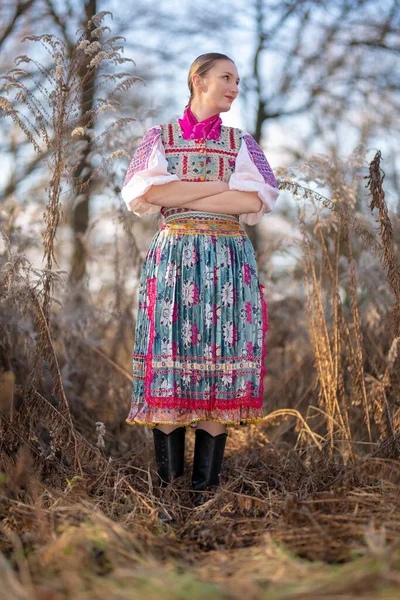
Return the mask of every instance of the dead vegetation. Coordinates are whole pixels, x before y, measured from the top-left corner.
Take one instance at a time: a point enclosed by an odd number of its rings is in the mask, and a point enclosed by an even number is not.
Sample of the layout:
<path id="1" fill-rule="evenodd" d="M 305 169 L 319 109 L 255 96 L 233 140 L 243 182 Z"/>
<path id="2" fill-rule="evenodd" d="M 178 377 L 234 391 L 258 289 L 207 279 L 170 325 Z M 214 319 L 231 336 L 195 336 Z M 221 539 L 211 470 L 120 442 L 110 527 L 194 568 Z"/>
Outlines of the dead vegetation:
<path id="1" fill-rule="evenodd" d="M 280 188 L 290 190 L 297 203 L 301 243 L 298 264 L 291 274 L 299 293 L 268 304 L 270 325 L 265 392 L 266 422 L 229 432 L 222 486 L 200 509 L 190 506 L 189 491 L 193 436 L 188 433 L 186 474 L 160 498 L 155 479 L 152 439 L 145 427 L 132 430 L 124 424 L 131 388 L 130 353 L 134 323 L 130 315 L 134 294 L 123 287 L 136 255 L 122 266 L 123 252 L 116 242 L 111 263 L 115 270 L 114 300 L 108 311 L 100 295 L 94 299 L 81 288 L 64 287 L 63 270 L 53 270 L 63 177 L 73 173 L 73 151 L 67 140 L 80 124 L 80 119 L 63 123 L 42 151 L 52 174 L 44 220 L 47 229 L 43 236 L 45 269 L 34 268 L 24 253 L 27 241 L 16 222 L 13 208 L 1 213 L 1 231 L 4 244 L 1 261 L 0 526 L 1 597 L 19 599 L 179 597 L 252 598 L 395 598 L 400 576 L 399 446 L 400 330 L 399 218 L 388 214 L 379 151 L 366 170 L 366 151 L 358 148 L 346 162 L 317 156 L 291 173 L 281 170 Z M 367 203 L 366 191 L 360 198 L 360 181 L 366 177 L 371 213 L 380 223 L 375 236 L 368 215 L 355 210 L 356 201 Z M 68 107 L 68 92 L 56 69 L 52 82 L 60 92 L 53 110 Z M 157 506 L 163 501 L 178 524 L 169 528 L 158 523 Z M 91 47 L 94 65 L 103 51 L 100 43 Z M 132 224 L 122 223 L 131 250 Z M 6 115 L 17 119 L 17 109 L 3 103 Z M 329 191 L 329 198 L 317 192 L 317 186 Z M 6 80 L 14 88 L 16 72 Z M 277 282 L 267 283 L 267 294 Z"/>

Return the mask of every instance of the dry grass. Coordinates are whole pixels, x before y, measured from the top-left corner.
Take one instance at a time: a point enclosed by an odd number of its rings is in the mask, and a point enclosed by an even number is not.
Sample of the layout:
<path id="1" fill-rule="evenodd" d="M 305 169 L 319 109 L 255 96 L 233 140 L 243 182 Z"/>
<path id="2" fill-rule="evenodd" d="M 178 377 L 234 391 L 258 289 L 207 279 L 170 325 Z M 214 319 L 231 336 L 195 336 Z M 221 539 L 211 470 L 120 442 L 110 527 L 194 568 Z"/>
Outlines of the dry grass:
<path id="1" fill-rule="evenodd" d="M 139 252 L 130 221 L 123 219 L 126 247 L 116 237 L 109 265 L 115 269 L 112 309 L 106 310 L 102 297 L 85 297 L 81 289 L 62 289 L 64 272 L 54 267 L 63 185 L 72 185 L 75 192 L 90 181 L 73 181 L 76 138 L 100 112 L 112 106 L 113 94 L 89 114 L 73 115 L 79 97 L 73 74 L 90 53 L 94 69 L 106 59 L 120 61 L 114 37 L 106 43 L 80 38 L 72 61 L 65 61 L 59 41 L 45 35 L 35 39 L 46 45 L 56 64 L 48 74 L 49 89 L 41 105 L 35 98 L 39 88 L 31 92 L 19 81 L 30 74 L 19 70 L 7 76 L 7 88 L 18 91 L 19 109 L 2 99 L 3 110 L 21 127 L 49 167 L 51 184 L 44 219 L 43 247 L 45 268 L 35 269 L 22 250 L 29 244 L 15 222 L 16 212 L 2 213 L 0 225 L 4 243 L 1 264 L 0 520 L 0 571 L 3 583 L 0 597 L 28 599 L 165 597 L 170 598 L 352 598 L 395 598 L 400 576 L 399 437 L 400 358 L 399 337 L 400 280 L 397 259 L 400 221 L 386 209 L 379 152 L 369 166 L 370 210 L 379 212 L 379 238 L 370 232 L 370 219 L 356 210 L 356 203 L 365 202 L 359 191 L 360 179 L 365 176 L 366 151 L 358 148 L 345 162 L 316 156 L 291 173 L 281 172 L 280 188 L 290 190 L 299 204 L 301 256 L 291 276 L 298 293 L 268 304 L 271 322 L 265 395 L 268 413 L 263 424 L 230 431 L 221 487 L 204 506 L 194 509 L 189 498 L 193 432 L 188 432 L 186 473 L 160 497 L 155 481 L 155 467 L 150 433 L 142 427 L 133 431 L 124 425 L 131 385 L 130 356 L 134 323 L 130 314 L 136 292 L 124 289 L 133 263 L 140 265 Z M 161 525 L 156 514 L 162 504 L 177 521 L 176 527 Z M 105 31 L 99 14 L 88 35 L 100 40 Z M 21 115 L 22 107 L 41 116 L 38 125 Z M 80 147 L 80 152 L 94 151 L 97 141 L 87 138 Z M 135 82 L 126 74 L 121 74 L 120 93 Z M 331 191 L 329 199 L 310 188 L 316 184 Z M 102 168 L 123 152 L 116 151 L 103 161 Z"/>
<path id="2" fill-rule="evenodd" d="M 120 463 L 98 473 L 70 479 L 52 473 L 52 484 L 46 483 L 45 461 L 35 460 L 25 450 L 15 461 L 2 459 L 1 509 L 2 521 L 1 547 L 7 562 L 3 566 L 9 577 L 8 593 L 22 585 L 26 597 L 58 597 L 78 598 L 101 597 L 130 598 L 143 593 L 155 599 L 167 582 L 169 598 L 185 597 L 184 593 L 204 598 L 208 592 L 224 598 L 305 598 L 312 593 L 327 597 L 372 597 L 381 587 L 398 585 L 400 519 L 398 491 L 400 472 L 398 460 L 382 458 L 389 448 L 378 448 L 374 458 L 366 457 L 352 470 L 347 467 L 338 468 L 330 461 L 329 450 L 312 452 L 307 466 L 289 444 L 268 444 L 263 428 L 253 427 L 247 432 L 237 431 L 232 433 L 225 463 L 223 487 L 204 505 L 196 509 L 191 506 L 188 494 L 190 475 L 189 463 L 184 477 L 168 488 L 162 500 L 152 488 L 149 472 Z M 178 521 L 175 527 L 160 525 L 155 514 L 161 502 Z M 188 453 L 193 452 L 193 436 L 188 437 Z"/>

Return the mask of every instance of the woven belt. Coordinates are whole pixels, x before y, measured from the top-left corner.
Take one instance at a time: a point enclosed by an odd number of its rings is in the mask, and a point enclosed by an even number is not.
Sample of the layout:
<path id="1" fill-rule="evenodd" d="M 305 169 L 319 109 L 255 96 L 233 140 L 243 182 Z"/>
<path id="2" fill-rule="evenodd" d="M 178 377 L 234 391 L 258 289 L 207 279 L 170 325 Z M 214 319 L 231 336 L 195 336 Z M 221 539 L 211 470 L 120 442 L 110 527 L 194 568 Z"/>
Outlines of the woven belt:
<path id="1" fill-rule="evenodd" d="M 213 213 L 199 212 L 180 214 L 167 216 L 161 230 L 167 229 L 169 233 L 180 234 L 191 234 L 202 233 L 216 235 L 246 235 L 245 231 L 239 223 L 239 218 L 235 215 L 225 215 Z"/>

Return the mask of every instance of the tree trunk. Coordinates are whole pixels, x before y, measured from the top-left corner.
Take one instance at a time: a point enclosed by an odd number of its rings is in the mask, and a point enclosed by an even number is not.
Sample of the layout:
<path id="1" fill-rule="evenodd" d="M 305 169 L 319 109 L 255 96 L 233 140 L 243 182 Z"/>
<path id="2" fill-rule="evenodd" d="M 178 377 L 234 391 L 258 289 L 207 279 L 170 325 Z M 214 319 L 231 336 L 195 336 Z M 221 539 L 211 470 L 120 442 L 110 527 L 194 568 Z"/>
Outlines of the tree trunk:
<path id="1" fill-rule="evenodd" d="M 73 245 L 74 244 L 70 275 L 70 280 L 79 281 L 83 278 L 86 272 L 87 256 L 85 247 L 81 237 L 86 233 L 89 222 L 89 216 L 91 185 L 90 185 L 80 194 L 80 202 L 75 205 L 72 212 Z M 94 93 L 96 73 L 93 69 L 91 76 L 86 79 L 82 86 L 82 90 L 81 109 L 83 114 L 92 109 L 94 104 Z M 85 169 L 85 179 L 90 177 L 92 169 L 88 155 L 91 149 L 90 142 L 90 138 L 88 137 L 88 143 L 76 172 L 77 179 L 81 176 Z M 97 0 L 89 0 L 85 5 L 85 9 L 86 23 L 97 13 Z M 80 77 L 83 78 L 87 72 L 85 61 L 80 72 Z M 90 33 L 95 27 L 93 24 L 90 29 L 87 29 L 87 39 L 90 39 Z M 92 58 L 88 57 L 87 62 L 89 63 Z"/>

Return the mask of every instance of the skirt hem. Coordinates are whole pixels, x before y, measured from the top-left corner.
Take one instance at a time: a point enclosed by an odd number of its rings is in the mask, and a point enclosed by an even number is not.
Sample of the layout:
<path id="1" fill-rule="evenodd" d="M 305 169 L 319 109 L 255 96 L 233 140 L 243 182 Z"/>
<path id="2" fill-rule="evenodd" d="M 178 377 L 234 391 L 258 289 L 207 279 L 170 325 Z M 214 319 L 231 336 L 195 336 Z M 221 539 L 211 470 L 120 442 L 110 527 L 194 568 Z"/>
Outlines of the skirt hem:
<path id="1" fill-rule="evenodd" d="M 147 426 L 151 428 L 155 428 L 159 424 L 164 424 L 177 425 L 182 427 L 185 426 L 189 426 L 200 421 L 208 421 L 215 422 L 223 424 L 227 426 L 237 426 L 237 427 L 250 424 L 258 424 L 264 421 L 266 417 L 262 417 L 258 418 L 248 419 L 243 419 L 239 422 L 233 421 L 226 421 L 219 419 L 215 419 L 195 418 L 185 423 L 182 423 L 174 421 L 163 421 L 149 422 L 137 420 L 135 419 L 131 421 L 127 419 L 125 421 L 127 424 L 132 426 L 137 425 Z"/>

